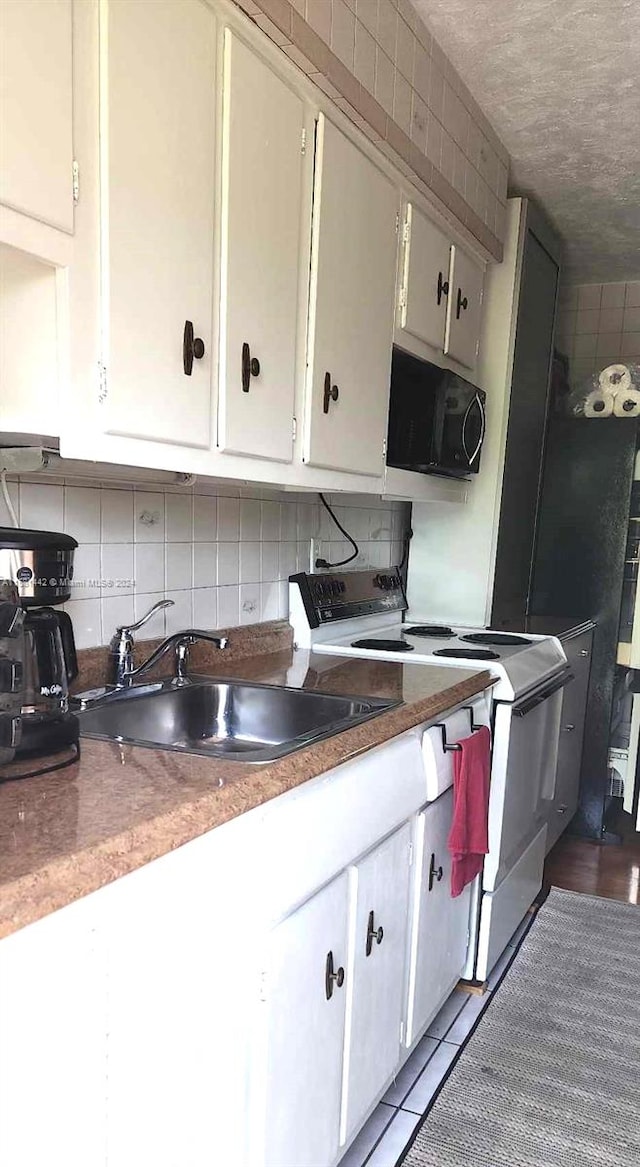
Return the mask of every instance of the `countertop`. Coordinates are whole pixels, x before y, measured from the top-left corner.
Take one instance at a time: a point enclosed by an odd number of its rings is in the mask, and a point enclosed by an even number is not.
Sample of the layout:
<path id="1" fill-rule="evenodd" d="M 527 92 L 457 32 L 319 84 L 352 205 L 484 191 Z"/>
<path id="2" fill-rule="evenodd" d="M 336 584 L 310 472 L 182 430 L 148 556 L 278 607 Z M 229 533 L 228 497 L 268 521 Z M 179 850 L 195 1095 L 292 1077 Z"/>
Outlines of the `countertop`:
<path id="1" fill-rule="evenodd" d="M 488 671 L 325 656 L 290 649 L 216 664 L 215 675 L 360 697 L 381 697 L 402 701 L 401 705 L 361 725 L 271 763 L 257 765 L 84 739 L 80 760 L 66 770 L 38 777 L 0 782 L 0 938 L 130 872 L 219 825 L 275 797 L 471 697 L 492 683 Z M 4 769 L 2 779 L 19 772 L 19 766 Z"/>

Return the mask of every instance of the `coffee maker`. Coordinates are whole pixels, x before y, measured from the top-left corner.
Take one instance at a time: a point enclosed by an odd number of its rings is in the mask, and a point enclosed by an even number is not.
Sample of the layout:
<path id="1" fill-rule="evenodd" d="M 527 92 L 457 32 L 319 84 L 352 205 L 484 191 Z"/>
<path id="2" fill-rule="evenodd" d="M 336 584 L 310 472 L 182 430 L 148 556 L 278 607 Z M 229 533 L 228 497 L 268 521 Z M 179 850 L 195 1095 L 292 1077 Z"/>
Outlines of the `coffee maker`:
<path id="1" fill-rule="evenodd" d="M 5 736 L 10 744 L 5 747 L 5 753 L 12 749 L 15 759 L 54 753 L 77 745 L 79 735 L 77 718 L 69 710 L 69 684 L 77 675 L 78 668 L 72 623 L 68 614 L 56 608 L 70 598 L 76 540 L 65 534 L 35 530 L 0 527 L 0 576 L 5 593 L 5 626 L 9 627 L 11 602 L 9 589 L 14 588 L 14 607 L 19 607 L 23 619 L 18 619 L 19 629 L 0 640 L 0 655 L 4 646 L 4 671 L 0 668 L 0 700 L 20 702 L 19 725 L 15 724 L 15 712 L 12 733 L 7 730 Z"/>
<path id="2" fill-rule="evenodd" d="M 24 612 L 19 603 L 15 584 L 8 580 L 0 579 L 0 766 L 13 760 L 21 735 L 22 688 L 24 634 L 23 636 Z"/>

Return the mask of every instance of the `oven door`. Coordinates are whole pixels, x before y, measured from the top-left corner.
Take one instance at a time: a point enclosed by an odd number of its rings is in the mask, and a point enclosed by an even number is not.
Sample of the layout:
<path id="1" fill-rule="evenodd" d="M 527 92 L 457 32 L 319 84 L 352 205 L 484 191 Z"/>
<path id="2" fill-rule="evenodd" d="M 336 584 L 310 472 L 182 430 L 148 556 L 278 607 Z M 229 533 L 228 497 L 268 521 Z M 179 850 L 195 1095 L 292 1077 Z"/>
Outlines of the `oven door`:
<path id="1" fill-rule="evenodd" d="M 484 862 L 483 889 L 493 891 L 517 863 L 547 819 L 554 798 L 563 691 L 573 676 L 568 668 L 513 704 L 497 702 L 495 707 L 494 740 L 489 813 L 489 853 Z"/>

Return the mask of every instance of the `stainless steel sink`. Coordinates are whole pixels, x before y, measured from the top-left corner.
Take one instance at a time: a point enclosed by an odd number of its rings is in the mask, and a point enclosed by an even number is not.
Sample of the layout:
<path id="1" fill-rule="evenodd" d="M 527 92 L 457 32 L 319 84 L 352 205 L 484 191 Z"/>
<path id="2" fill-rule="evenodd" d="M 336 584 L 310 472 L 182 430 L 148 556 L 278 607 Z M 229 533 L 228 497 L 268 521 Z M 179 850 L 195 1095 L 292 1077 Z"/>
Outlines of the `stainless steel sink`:
<path id="1" fill-rule="evenodd" d="M 247 762 L 268 762 L 356 725 L 398 704 L 394 701 L 354 698 L 281 687 L 193 677 L 185 685 L 174 680 L 115 691 L 78 714 L 81 736 L 120 741 Z"/>

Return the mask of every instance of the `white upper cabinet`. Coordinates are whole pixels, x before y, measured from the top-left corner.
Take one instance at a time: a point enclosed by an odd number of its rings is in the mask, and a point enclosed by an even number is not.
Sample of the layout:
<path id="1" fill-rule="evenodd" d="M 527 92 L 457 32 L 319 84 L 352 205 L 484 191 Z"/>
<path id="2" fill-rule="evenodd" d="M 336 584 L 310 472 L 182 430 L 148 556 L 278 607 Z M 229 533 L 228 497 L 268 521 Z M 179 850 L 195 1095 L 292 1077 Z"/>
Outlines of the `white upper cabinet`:
<path id="1" fill-rule="evenodd" d="M 411 829 L 408 822 L 349 871 L 352 890 L 350 953 L 347 980 L 347 1025 L 341 1130 L 341 1143 L 345 1143 L 362 1123 L 372 1102 L 386 1086 L 400 1059 L 400 1030 L 404 1000 L 404 981 L 409 900 L 409 874 Z"/>
<path id="2" fill-rule="evenodd" d="M 304 168 L 313 165 L 312 139 L 306 145 L 305 104 L 231 29 L 224 30 L 224 76 L 222 156 L 221 281 L 218 421 L 218 443 L 221 450 L 289 462 L 293 452 L 293 426 L 299 293 L 302 273 L 301 250 Z"/>
<path id="3" fill-rule="evenodd" d="M 386 435 L 395 292 L 398 192 L 392 181 L 341 132 L 321 115 L 318 123 L 314 197 L 308 358 L 303 459 L 312 465 L 378 476 L 383 471 L 383 445 Z"/>
<path id="4" fill-rule="evenodd" d="M 403 247 L 398 301 L 399 315 L 398 325 L 403 334 L 407 334 L 436 348 L 443 348 L 447 310 L 451 253 L 451 241 L 416 205 L 406 203 L 403 225 Z"/>
<path id="5" fill-rule="evenodd" d="M 13 210 L 68 233 L 74 232 L 73 180 L 72 65 L 73 3 L 68 0 L 0 0 L 0 203 Z"/>
<path id="6" fill-rule="evenodd" d="M 106 374 L 102 397 L 102 428 L 106 433 L 208 448 L 211 443 L 214 170 L 215 128 L 216 24 L 212 10 L 200 0 L 102 0 L 100 10 L 100 90 L 103 358 Z"/>
<path id="7" fill-rule="evenodd" d="M 446 334 L 444 349 L 445 353 L 467 367 L 473 367 L 476 362 L 479 340 L 484 269 L 455 244 L 452 248 L 451 274 L 449 281 L 449 298 Z"/>
<path id="8" fill-rule="evenodd" d="M 428 357 L 421 346 L 425 345 L 435 350 L 434 357 L 441 353 L 469 368 L 475 367 L 479 338 L 484 271 L 482 265 L 473 259 L 463 250 L 414 203 L 406 202 L 403 213 L 402 244 L 399 269 L 397 315 L 395 339 L 398 344 L 423 357 Z"/>

